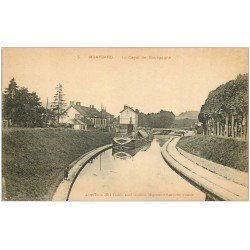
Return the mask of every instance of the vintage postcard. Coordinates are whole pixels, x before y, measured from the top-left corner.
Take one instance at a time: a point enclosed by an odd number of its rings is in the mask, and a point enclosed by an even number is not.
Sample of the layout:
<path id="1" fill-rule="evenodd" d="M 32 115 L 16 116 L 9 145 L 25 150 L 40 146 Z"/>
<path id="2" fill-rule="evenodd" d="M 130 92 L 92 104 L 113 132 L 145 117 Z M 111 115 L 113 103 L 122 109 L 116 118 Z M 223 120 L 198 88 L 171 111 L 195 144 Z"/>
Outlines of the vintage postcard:
<path id="1" fill-rule="evenodd" d="M 2 201 L 241 201 L 249 201 L 248 132 L 248 87 L 249 77 L 248 72 L 249 48 L 2 48 Z"/>

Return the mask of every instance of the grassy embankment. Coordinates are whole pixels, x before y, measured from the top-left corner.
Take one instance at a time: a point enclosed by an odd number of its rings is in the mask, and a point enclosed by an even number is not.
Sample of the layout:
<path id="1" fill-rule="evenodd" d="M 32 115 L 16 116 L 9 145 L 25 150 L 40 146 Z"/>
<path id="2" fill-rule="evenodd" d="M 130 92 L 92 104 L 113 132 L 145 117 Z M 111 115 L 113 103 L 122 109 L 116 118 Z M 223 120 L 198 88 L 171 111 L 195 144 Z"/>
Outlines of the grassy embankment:
<path id="1" fill-rule="evenodd" d="M 63 169 L 80 156 L 85 153 L 97 147 L 111 143 L 112 134 L 96 131 L 86 132 L 82 131 L 53 129 L 12 129 L 10 130 L 4 130 L 2 136 L 2 174 L 6 187 L 6 196 L 2 199 L 11 200 L 51 200 L 54 192 L 63 178 Z"/>
<path id="2" fill-rule="evenodd" d="M 223 165 L 243 171 L 248 173 L 248 143 L 245 141 L 241 141 L 228 138 L 220 138 L 213 136 L 196 135 L 191 137 L 182 137 L 180 141 L 178 142 L 177 146 L 186 151 L 190 153 Z"/>

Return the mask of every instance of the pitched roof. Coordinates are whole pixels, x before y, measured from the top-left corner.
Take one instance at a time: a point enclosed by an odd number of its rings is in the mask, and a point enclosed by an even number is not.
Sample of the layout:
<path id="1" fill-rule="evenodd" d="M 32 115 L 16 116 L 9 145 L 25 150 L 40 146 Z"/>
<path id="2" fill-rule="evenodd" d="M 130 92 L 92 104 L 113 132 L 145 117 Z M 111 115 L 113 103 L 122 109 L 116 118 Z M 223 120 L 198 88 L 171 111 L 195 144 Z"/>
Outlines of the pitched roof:
<path id="1" fill-rule="evenodd" d="M 102 117 L 100 112 L 97 109 L 83 106 L 77 105 L 72 106 L 78 111 L 81 115 L 86 116 L 93 118 L 100 118 Z"/>
<path id="2" fill-rule="evenodd" d="M 95 108 L 93 107 L 88 107 L 77 105 L 71 105 L 63 112 L 65 113 L 72 107 L 76 109 L 82 116 L 86 116 L 90 118 L 106 118 L 108 116 L 114 116 L 110 114 L 106 111 L 105 110 L 99 111 Z"/>
<path id="3" fill-rule="evenodd" d="M 122 111 L 120 111 L 121 114 L 124 110 L 129 109 L 134 112 L 136 113 L 136 112 L 133 108 L 126 105 L 124 105 L 124 107 Z"/>

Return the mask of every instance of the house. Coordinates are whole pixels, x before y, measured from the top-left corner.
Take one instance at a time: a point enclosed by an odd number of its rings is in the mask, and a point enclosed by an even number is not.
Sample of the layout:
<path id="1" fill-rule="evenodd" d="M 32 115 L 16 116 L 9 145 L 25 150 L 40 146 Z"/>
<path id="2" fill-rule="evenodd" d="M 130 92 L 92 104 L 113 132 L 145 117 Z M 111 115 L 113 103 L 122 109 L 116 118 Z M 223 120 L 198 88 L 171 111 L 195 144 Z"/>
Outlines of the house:
<path id="1" fill-rule="evenodd" d="M 107 117 L 108 112 L 102 112 L 97 110 L 94 106 L 95 105 L 90 105 L 89 107 L 81 106 L 81 102 L 76 102 L 71 101 L 69 106 L 63 113 L 60 118 L 60 123 L 62 123 L 71 124 L 74 128 L 75 129 L 87 130 L 96 128 L 97 129 L 106 129 L 108 125 L 107 120 L 112 119 Z M 108 114 L 111 116 L 113 115 Z"/>
<path id="2" fill-rule="evenodd" d="M 130 133 L 137 130 L 138 124 L 138 115 L 136 111 L 131 107 L 127 106 L 129 105 L 124 105 L 124 107 L 122 111 L 120 113 L 119 120 L 119 124 L 120 132 L 125 133 L 125 134 Z"/>

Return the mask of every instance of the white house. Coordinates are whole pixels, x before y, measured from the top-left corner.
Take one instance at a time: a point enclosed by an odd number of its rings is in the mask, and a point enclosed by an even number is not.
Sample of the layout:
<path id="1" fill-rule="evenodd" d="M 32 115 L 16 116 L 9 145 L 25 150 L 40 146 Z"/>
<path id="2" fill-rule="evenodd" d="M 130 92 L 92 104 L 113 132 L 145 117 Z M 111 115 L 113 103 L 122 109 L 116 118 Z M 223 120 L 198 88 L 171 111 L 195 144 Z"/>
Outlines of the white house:
<path id="1" fill-rule="evenodd" d="M 131 133 L 132 131 L 136 131 L 138 126 L 138 115 L 136 111 L 132 108 L 126 105 L 124 105 L 124 107 L 122 111 L 120 112 L 119 121 L 120 131 L 123 133 Z"/>
<path id="2" fill-rule="evenodd" d="M 107 121 L 106 114 L 103 113 L 97 110 L 94 106 L 95 105 L 90 105 L 90 107 L 81 106 L 81 102 L 76 102 L 76 104 L 72 101 L 71 101 L 69 106 L 60 117 L 60 123 L 62 123 L 71 124 L 74 128 L 75 129 L 79 130 L 80 129 L 86 130 L 92 128 L 106 129 L 107 125 Z"/>

